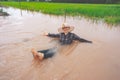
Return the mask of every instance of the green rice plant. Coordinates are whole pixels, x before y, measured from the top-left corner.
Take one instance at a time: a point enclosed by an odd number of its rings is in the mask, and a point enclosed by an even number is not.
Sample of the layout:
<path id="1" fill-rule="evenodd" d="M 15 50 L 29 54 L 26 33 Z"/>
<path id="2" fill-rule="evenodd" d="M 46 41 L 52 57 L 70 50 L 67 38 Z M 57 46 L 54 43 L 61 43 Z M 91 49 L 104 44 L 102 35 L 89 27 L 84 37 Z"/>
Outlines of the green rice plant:
<path id="1" fill-rule="evenodd" d="M 64 15 L 66 13 L 67 15 L 76 16 L 83 16 L 87 17 L 92 18 L 104 19 L 107 23 L 114 24 L 120 24 L 120 5 L 118 4 L 82 4 L 78 3 L 80 4 L 76 3 L 55 3 L 39 2 L 20 2 L 22 3 L 14 2 L 0 2 L 0 4 L 4 5 L 5 6 L 10 6 L 18 8 L 25 9 L 33 11 L 34 9 L 34 11 L 38 11 L 39 13 L 39 11 L 45 14 L 61 15 Z"/>

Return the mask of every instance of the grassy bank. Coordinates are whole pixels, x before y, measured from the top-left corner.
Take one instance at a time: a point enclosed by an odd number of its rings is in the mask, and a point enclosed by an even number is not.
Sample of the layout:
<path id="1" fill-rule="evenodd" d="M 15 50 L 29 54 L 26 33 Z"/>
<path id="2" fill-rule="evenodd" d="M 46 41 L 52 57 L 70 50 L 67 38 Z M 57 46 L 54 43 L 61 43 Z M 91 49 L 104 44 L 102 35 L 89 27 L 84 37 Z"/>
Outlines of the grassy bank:
<path id="1" fill-rule="evenodd" d="M 78 15 L 84 16 L 92 18 L 104 19 L 107 23 L 114 24 L 120 24 L 120 5 L 118 4 L 78 4 L 68 3 L 70 4 L 66 3 L 53 3 L 37 2 L 21 2 L 21 4 L 20 4 L 17 2 L 0 2 L 0 4 L 6 6 L 10 6 L 23 9 L 38 11 L 41 11 L 42 13 L 49 14 L 60 15 L 64 15 L 64 14 L 66 10 L 67 15 L 77 16 Z"/>

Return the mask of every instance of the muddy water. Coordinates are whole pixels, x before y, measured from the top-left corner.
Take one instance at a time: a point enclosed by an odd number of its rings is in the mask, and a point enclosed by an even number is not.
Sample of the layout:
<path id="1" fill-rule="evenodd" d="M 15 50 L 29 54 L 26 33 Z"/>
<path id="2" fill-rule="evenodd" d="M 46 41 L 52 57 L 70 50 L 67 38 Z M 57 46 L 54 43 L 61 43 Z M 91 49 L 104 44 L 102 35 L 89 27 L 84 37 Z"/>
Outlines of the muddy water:
<path id="1" fill-rule="evenodd" d="M 64 20 L 64 17 L 60 16 L 56 16 L 46 15 L 39 13 L 26 11 L 22 11 L 18 9 L 8 8 L 4 8 L 4 11 L 7 11 L 12 16 L 6 17 L 0 17 L 0 80 L 119 80 L 120 78 L 120 41 L 120 26 L 114 26 L 108 25 L 104 23 L 101 21 L 96 22 L 79 17 L 67 17 L 66 21 L 71 24 L 75 26 L 75 30 L 73 32 L 80 36 L 80 37 L 93 41 L 93 44 L 75 42 L 72 44 L 68 46 L 59 46 L 60 50 L 56 53 L 54 57 L 52 58 L 47 59 L 41 62 L 39 61 L 34 61 L 30 51 L 32 47 L 36 48 L 36 50 L 40 50 L 50 48 L 56 46 L 58 46 L 58 42 L 56 39 L 52 39 L 41 35 L 45 31 L 53 33 L 58 33 L 57 29 L 60 27 Z"/>

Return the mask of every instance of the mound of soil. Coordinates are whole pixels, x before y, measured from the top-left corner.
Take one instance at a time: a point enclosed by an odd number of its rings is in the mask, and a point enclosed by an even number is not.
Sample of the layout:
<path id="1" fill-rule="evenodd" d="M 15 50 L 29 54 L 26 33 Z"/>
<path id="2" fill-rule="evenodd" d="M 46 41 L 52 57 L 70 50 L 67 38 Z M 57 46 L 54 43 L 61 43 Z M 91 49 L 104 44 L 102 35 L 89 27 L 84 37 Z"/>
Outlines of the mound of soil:
<path id="1" fill-rule="evenodd" d="M 0 10 L 0 16 L 8 16 L 10 15 L 6 12 L 2 12 L 4 11 Z"/>

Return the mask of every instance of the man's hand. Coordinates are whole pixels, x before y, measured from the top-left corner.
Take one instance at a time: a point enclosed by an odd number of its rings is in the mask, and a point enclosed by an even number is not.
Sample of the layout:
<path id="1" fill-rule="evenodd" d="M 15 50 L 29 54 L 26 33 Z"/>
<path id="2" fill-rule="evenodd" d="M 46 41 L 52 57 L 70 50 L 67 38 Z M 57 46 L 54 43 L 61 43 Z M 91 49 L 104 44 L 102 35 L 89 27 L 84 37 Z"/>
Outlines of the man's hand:
<path id="1" fill-rule="evenodd" d="M 43 34 L 44 36 L 48 36 L 48 32 L 44 32 Z"/>

